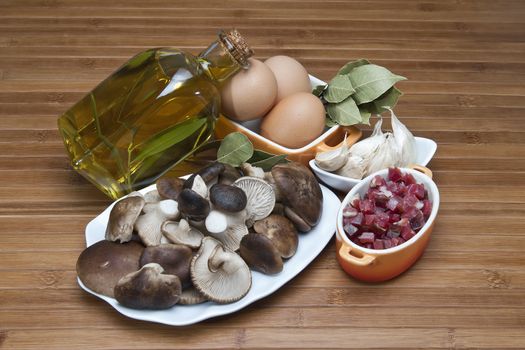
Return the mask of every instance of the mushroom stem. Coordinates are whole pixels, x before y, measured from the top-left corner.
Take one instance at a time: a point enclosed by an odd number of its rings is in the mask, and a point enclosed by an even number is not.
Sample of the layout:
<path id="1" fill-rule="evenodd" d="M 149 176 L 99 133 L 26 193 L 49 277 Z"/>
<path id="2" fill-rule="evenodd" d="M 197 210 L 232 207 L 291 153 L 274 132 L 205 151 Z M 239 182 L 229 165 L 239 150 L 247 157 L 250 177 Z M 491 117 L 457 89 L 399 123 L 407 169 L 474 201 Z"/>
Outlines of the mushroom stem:
<path id="1" fill-rule="evenodd" d="M 220 245 L 217 245 L 212 252 L 208 261 L 208 267 L 211 272 L 216 272 L 221 269 L 230 274 L 235 273 L 239 268 L 238 264 L 231 263 L 231 253 L 226 252 L 224 248 Z"/>

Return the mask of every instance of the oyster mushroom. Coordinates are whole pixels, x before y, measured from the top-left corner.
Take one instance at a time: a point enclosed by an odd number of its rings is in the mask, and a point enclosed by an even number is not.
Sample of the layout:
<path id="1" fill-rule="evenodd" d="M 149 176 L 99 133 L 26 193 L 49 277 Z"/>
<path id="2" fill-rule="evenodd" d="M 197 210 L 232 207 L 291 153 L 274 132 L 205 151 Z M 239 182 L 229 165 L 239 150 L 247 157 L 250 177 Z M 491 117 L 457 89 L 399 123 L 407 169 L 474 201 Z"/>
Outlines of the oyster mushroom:
<path id="1" fill-rule="evenodd" d="M 260 220 L 268 216 L 272 211 L 276 202 L 275 198 L 275 194 L 271 186 L 267 182 L 262 179 L 254 177 L 244 176 L 235 181 L 233 185 L 242 189 L 245 193 L 247 198 L 246 211 L 247 216 L 246 221 L 248 227 L 251 227 L 255 221 Z"/>
<path id="2" fill-rule="evenodd" d="M 210 192 L 210 200 L 214 207 L 221 210 L 228 212 L 238 212 L 242 210 L 246 207 L 247 203 L 247 197 L 245 192 L 240 188 L 235 186 L 220 184 L 216 184 L 211 187 Z"/>
<path id="3" fill-rule="evenodd" d="M 207 185 L 209 185 L 219 178 L 219 176 L 224 172 L 226 168 L 225 165 L 219 162 L 215 162 L 203 168 L 196 173 L 201 176 L 201 177 Z"/>
<path id="4" fill-rule="evenodd" d="M 250 163 L 242 163 L 240 167 L 244 175 L 247 176 L 259 178 L 264 178 L 265 173 L 263 169 L 259 167 L 251 165 Z"/>
<path id="5" fill-rule="evenodd" d="M 156 263 L 163 267 L 165 273 L 171 275 L 176 275 L 180 280 L 183 286 L 187 286 L 191 284 L 190 271 L 190 265 L 193 254 L 191 248 L 184 245 L 176 244 L 160 244 L 160 245 L 145 248 L 140 258 L 139 262 L 140 268 L 150 263 Z"/>
<path id="6" fill-rule="evenodd" d="M 162 274 L 164 270 L 159 264 L 153 263 L 144 265 L 139 271 L 133 272 L 121 278 L 118 282 L 114 289 L 115 299 L 124 306 L 136 309 L 150 309 L 157 310 L 170 308 L 178 302 L 182 290 L 180 281 L 178 277 L 174 275 Z"/>
<path id="7" fill-rule="evenodd" d="M 224 164 L 224 171 L 219 175 L 218 179 L 218 183 L 229 185 L 233 184 L 237 179 L 241 177 L 241 175 L 239 171 L 234 167 L 230 165 L 226 164 Z"/>
<path id="8" fill-rule="evenodd" d="M 265 274 L 276 274 L 282 271 L 283 267 L 283 261 L 280 253 L 269 238 L 264 235 L 257 233 L 250 233 L 241 239 L 239 251 L 241 256 L 250 268 Z"/>
<path id="9" fill-rule="evenodd" d="M 191 287 L 184 288 L 180 296 L 179 304 L 184 305 L 190 305 L 199 304 L 208 301 L 208 299 L 194 287 L 190 286 Z"/>
<path id="10" fill-rule="evenodd" d="M 171 199 L 176 201 L 179 195 L 183 188 L 184 180 L 177 178 L 162 178 L 156 181 L 156 186 L 157 190 L 160 196 L 165 199 Z"/>
<path id="11" fill-rule="evenodd" d="M 241 257 L 235 253 L 227 249 L 219 242 L 213 238 L 209 237 L 205 237 L 197 254 L 193 259 L 191 265 L 191 276 L 193 284 L 198 291 L 210 300 L 219 303 L 228 303 L 237 301 L 247 294 L 251 286 L 251 273 L 249 268 Z"/>
<path id="12" fill-rule="evenodd" d="M 194 174 L 188 178 L 184 183 L 183 189 L 190 189 L 194 191 L 204 198 L 208 198 L 208 189 L 207 185 L 201 176 L 197 174 Z"/>
<path id="13" fill-rule="evenodd" d="M 178 201 L 180 210 L 183 215 L 187 218 L 191 220 L 199 221 L 204 220 L 210 211 L 210 205 L 208 201 L 203 197 L 193 190 L 189 189 L 183 189 L 179 195 Z"/>
<path id="14" fill-rule="evenodd" d="M 296 229 L 292 222 L 284 216 L 272 214 L 266 218 L 255 223 L 253 228 L 256 232 L 269 238 L 274 246 L 277 250 L 282 258 L 290 258 L 295 254 L 298 246 L 298 234 Z"/>
<path id="15" fill-rule="evenodd" d="M 168 220 L 176 220 L 179 215 L 178 205 L 176 201 L 169 199 L 163 200 L 157 203 L 149 203 L 143 207 L 144 214 L 138 217 L 135 223 L 135 229 L 144 245 L 151 246 L 159 245 L 161 242 L 162 234 L 161 229 L 162 223 Z"/>
<path id="16" fill-rule="evenodd" d="M 244 211 L 237 213 L 226 213 L 216 210 L 212 210 L 205 221 L 206 229 L 209 235 L 215 238 L 224 244 L 225 247 L 233 251 L 239 250 L 239 245 L 241 240 L 249 231 L 244 221 L 246 216 Z"/>
<path id="17" fill-rule="evenodd" d="M 160 201 L 163 200 L 158 191 L 159 190 L 153 190 L 144 194 L 144 196 L 143 196 L 147 204 L 148 203 L 155 203 Z"/>
<path id="18" fill-rule="evenodd" d="M 173 243 L 186 245 L 194 249 L 199 248 L 202 240 L 204 236 L 200 231 L 190 226 L 187 220 L 182 219 L 178 222 L 172 221 L 166 221 L 162 224 L 161 229 L 162 233 L 169 241 Z"/>
<path id="19" fill-rule="evenodd" d="M 141 196 L 128 196 L 115 204 L 111 210 L 109 217 L 108 224 L 105 233 L 106 240 L 113 241 L 119 241 L 122 243 L 130 241 L 132 237 L 134 225 L 142 210 L 145 204 L 145 199 Z"/>
<path id="20" fill-rule="evenodd" d="M 139 269 L 139 260 L 144 248 L 140 243 L 132 241 L 123 244 L 102 240 L 86 248 L 80 255 L 77 261 L 76 268 L 77 274 L 79 278 L 86 287 L 97 293 L 114 298 L 114 288 L 118 281 L 124 276 Z"/>
<path id="21" fill-rule="evenodd" d="M 301 164 L 294 162 L 283 164 L 277 164 L 271 169 L 271 174 L 285 205 L 285 214 L 294 224 L 300 231 L 307 232 L 318 223 L 322 210 L 323 195 L 320 186 L 315 177 L 308 168 Z"/>
<path id="22" fill-rule="evenodd" d="M 205 221 L 206 229 L 208 233 L 223 243 L 229 249 L 233 251 L 239 250 L 239 245 L 242 237 L 248 234 L 248 227 L 251 227 L 256 220 L 263 219 L 271 213 L 275 204 L 275 197 L 271 186 L 263 180 L 255 177 L 241 177 L 233 185 L 244 191 L 246 198 L 246 207 L 242 210 L 235 213 L 231 213 L 216 209 L 215 208 L 210 212 Z"/>

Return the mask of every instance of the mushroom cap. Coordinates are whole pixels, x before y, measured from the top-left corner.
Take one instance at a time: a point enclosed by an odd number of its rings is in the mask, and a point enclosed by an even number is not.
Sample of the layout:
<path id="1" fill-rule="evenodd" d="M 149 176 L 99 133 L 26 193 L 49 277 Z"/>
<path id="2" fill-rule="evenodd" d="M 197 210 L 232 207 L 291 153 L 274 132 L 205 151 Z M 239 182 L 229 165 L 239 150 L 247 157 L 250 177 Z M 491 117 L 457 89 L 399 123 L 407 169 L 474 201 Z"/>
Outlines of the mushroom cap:
<path id="1" fill-rule="evenodd" d="M 233 184 L 237 179 L 241 177 L 241 173 L 234 167 L 228 164 L 224 164 L 224 171 L 219 175 L 218 180 L 219 183 L 229 185 Z"/>
<path id="2" fill-rule="evenodd" d="M 160 196 L 165 199 L 170 199 L 177 200 L 178 196 L 182 190 L 185 181 L 179 178 L 174 177 L 172 178 L 162 178 L 156 181 L 156 186 L 157 190 Z"/>
<path id="3" fill-rule="evenodd" d="M 136 309 L 152 309 L 156 310 L 169 308 L 176 304 L 179 300 L 182 289 L 180 281 L 178 277 L 174 275 L 162 274 L 164 270 L 159 264 L 153 263 L 144 265 L 139 271 L 133 272 L 121 278 L 115 287 L 114 293 L 117 301 L 124 306 Z"/>
<path id="4" fill-rule="evenodd" d="M 211 187 L 210 192 L 210 200 L 213 205 L 218 209 L 223 210 L 229 212 L 238 212 L 242 210 L 246 207 L 247 203 L 247 198 L 246 194 L 243 189 L 236 186 L 227 185 L 223 184 L 216 184 Z"/>
<path id="5" fill-rule="evenodd" d="M 115 204 L 111 210 L 105 234 L 106 240 L 113 241 L 119 241 L 122 243 L 130 241 L 132 237 L 134 224 L 141 212 L 146 202 L 144 198 L 140 196 L 130 196 L 120 200 Z"/>
<path id="6" fill-rule="evenodd" d="M 141 256 L 139 262 L 140 268 L 150 263 L 156 263 L 163 267 L 165 273 L 171 275 L 176 275 L 180 280 L 183 286 L 191 285 L 190 270 L 190 264 L 193 257 L 193 252 L 188 246 L 177 244 L 168 244 L 161 244 L 157 246 L 146 247 Z"/>
<path id="7" fill-rule="evenodd" d="M 189 286 L 191 287 L 184 288 L 180 296 L 179 304 L 184 305 L 190 305 L 199 304 L 208 301 L 208 299 L 193 286 Z"/>
<path id="8" fill-rule="evenodd" d="M 160 244 L 163 236 L 162 234 L 161 227 L 164 221 L 177 219 L 179 215 L 178 204 L 175 200 L 167 199 L 156 203 L 148 203 L 143 207 L 144 214 L 139 216 L 135 223 L 135 228 L 142 242 L 147 246 L 155 246 Z"/>
<path id="9" fill-rule="evenodd" d="M 316 225 L 320 218 L 322 210 L 323 195 L 320 186 L 312 172 L 308 168 L 301 164 L 294 162 L 283 164 L 278 164 L 273 167 L 271 171 L 275 183 L 283 197 L 284 204 L 289 207 L 311 227 Z"/>
<path id="10" fill-rule="evenodd" d="M 182 219 L 178 222 L 174 221 L 166 221 L 162 224 L 161 229 L 164 236 L 172 243 L 186 245 L 194 249 L 199 248 L 202 240 L 204 236 L 200 231 L 190 226 L 188 222 L 184 219 Z"/>
<path id="11" fill-rule="evenodd" d="M 218 241 L 210 237 L 205 237 L 198 252 L 194 257 L 191 264 L 191 276 L 193 284 L 197 290 L 210 300 L 220 303 L 228 303 L 236 301 L 240 299 L 246 295 L 251 287 L 251 273 L 249 268 L 241 257 L 235 253 L 227 249 Z"/>
<path id="12" fill-rule="evenodd" d="M 198 221 L 204 220 L 210 211 L 210 205 L 208 201 L 203 197 L 196 192 L 190 189 L 185 188 L 181 192 L 178 199 L 179 207 L 182 214 L 183 214 L 190 219 Z"/>
<path id="13" fill-rule="evenodd" d="M 243 223 L 240 224 L 232 224 L 228 226 L 224 232 L 219 233 L 215 233 L 209 232 L 210 236 L 214 237 L 224 245 L 228 250 L 235 251 L 239 249 L 240 243 L 243 237 L 249 233 L 248 227 Z"/>
<path id="14" fill-rule="evenodd" d="M 247 199 L 246 212 L 247 210 L 247 225 L 250 227 L 255 221 L 260 220 L 268 216 L 273 210 L 275 203 L 275 194 L 272 188 L 265 180 L 254 177 L 246 176 L 240 178 L 234 182 L 234 186 L 241 188 L 245 192 Z"/>
<path id="15" fill-rule="evenodd" d="M 282 271 L 283 267 L 283 263 L 281 255 L 270 239 L 264 235 L 256 233 L 250 233 L 243 237 L 240 244 L 240 255 L 251 268 L 265 274 L 276 274 Z"/>
<path id="16" fill-rule="evenodd" d="M 302 232 L 306 232 L 310 231 L 312 227 L 303 220 L 305 219 L 302 218 L 297 214 L 289 207 L 284 207 L 284 214 L 294 225 L 297 229 L 298 230 Z"/>
<path id="17" fill-rule="evenodd" d="M 121 244 L 105 240 L 102 240 L 86 248 L 80 255 L 77 261 L 76 267 L 77 275 L 86 287 L 97 293 L 114 298 L 114 288 L 118 281 L 124 276 L 139 269 L 139 260 L 144 248 L 140 243 L 133 241 Z"/>
<path id="18" fill-rule="evenodd" d="M 298 245 L 298 233 L 293 223 L 284 216 L 272 214 L 266 218 L 255 223 L 253 228 L 256 232 L 269 238 L 276 249 L 283 258 L 290 258 L 296 253 Z"/>
<path id="19" fill-rule="evenodd" d="M 161 197 L 158 191 L 159 190 L 152 190 L 144 194 L 144 196 L 143 196 L 147 204 L 148 203 L 156 203 L 166 198 Z"/>
<path id="20" fill-rule="evenodd" d="M 209 185 L 211 183 L 221 175 L 225 170 L 226 169 L 224 164 L 219 162 L 215 162 L 198 171 L 197 174 L 201 176 L 205 183 Z"/>

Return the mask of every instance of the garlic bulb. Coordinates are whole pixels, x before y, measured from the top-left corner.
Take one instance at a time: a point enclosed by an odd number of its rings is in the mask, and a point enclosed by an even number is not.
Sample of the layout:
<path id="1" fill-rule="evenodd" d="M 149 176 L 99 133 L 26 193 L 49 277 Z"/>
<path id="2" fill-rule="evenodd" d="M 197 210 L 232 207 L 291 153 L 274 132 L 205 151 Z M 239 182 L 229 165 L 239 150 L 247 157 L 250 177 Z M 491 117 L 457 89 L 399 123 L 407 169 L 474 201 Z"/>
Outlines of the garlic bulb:
<path id="1" fill-rule="evenodd" d="M 392 133 L 385 133 L 384 135 L 385 137 L 384 142 L 379 145 L 374 151 L 369 153 L 365 159 L 366 167 L 365 174 L 368 175 L 382 169 L 387 168 L 391 166 L 399 166 L 400 161 L 401 157 L 398 146 L 396 142 L 395 138 Z"/>
<path id="2" fill-rule="evenodd" d="M 405 125 L 400 122 L 389 107 L 391 114 L 393 132 L 389 132 L 383 133 L 381 128 L 382 124 L 382 119 L 380 116 L 370 137 L 358 142 L 348 149 L 345 141 L 342 147 L 331 151 L 316 154 L 316 162 L 319 167 L 325 170 L 335 172 L 339 175 L 356 179 L 360 179 L 376 171 L 393 166 L 401 167 L 416 162 L 417 157 L 415 139 L 412 134 Z"/>
<path id="3" fill-rule="evenodd" d="M 399 158 L 399 163 L 395 166 L 406 166 L 412 163 L 416 163 L 416 149 L 415 138 L 405 125 L 400 122 L 394 113 L 392 109 L 388 108 L 391 114 L 391 121 L 393 132 L 394 137 L 398 148 Z"/>

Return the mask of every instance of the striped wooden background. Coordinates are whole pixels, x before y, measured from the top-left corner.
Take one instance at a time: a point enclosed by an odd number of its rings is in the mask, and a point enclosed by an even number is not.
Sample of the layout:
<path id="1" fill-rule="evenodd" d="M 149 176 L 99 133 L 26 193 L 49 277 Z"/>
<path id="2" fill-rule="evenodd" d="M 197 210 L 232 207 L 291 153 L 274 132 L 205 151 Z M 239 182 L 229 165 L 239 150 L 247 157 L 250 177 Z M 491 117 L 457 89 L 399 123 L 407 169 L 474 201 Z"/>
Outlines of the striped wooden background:
<path id="1" fill-rule="evenodd" d="M 382 349 L 443 348 L 509 349 L 525 348 L 525 180 L 525 5 L 525 1 L 469 0 L 388 1 L 210 0 L 151 0 L 0 0 L 0 349 L 56 349 L 275 348 L 282 349 L 331 348 Z M 254 48 L 258 59 L 282 53 L 299 59 L 311 74 L 327 81 L 346 61 L 365 57 L 410 79 L 398 85 L 404 92 L 396 113 L 416 135 L 435 139 L 439 149 L 431 164 L 442 195 L 441 211 L 428 251 L 412 270 L 392 281 L 375 285 L 359 283 L 346 276 L 336 265 L 333 241 L 309 268 L 275 294 L 235 314 L 181 329 L 126 319 L 99 300 L 84 293 L 76 285 L 74 268 L 77 256 L 84 247 L 84 226 L 110 202 L 71 169 L 56 129 L 56 118 L 132 54 L 151 46 L 176 46 L 196 53 L 212 40 L 218 28 L 237 27 Z"/>

